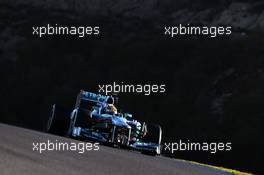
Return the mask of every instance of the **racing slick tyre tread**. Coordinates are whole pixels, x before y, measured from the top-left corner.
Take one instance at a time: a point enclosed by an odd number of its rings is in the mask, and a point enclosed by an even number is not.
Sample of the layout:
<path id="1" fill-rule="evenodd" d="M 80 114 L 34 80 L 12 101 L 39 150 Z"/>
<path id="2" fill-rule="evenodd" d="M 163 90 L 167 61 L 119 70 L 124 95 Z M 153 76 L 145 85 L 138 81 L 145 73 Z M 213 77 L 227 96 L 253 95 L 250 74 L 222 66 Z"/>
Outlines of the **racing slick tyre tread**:
<path id="1" fill-rule="evenodd" d="M 53 134 L 61 136 L 65 136 L 67 133 L 69 129 L 70 125 L 70 113 L 61 107 L 55 104 L 54 104 L 51 109 L 50 115 L 49 118 L 46 129 L 47 132 Z"/>

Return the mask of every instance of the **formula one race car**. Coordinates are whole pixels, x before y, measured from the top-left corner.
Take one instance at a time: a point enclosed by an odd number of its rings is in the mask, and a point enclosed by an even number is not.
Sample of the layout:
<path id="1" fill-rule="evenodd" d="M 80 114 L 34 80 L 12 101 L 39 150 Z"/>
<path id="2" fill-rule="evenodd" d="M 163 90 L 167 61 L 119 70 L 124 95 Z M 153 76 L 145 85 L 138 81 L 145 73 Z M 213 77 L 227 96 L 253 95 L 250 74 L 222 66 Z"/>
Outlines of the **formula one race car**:
<path id="1" fill-rule="evenodd" d="M 145 154 L 153 155 L 157 155 L 161 154 L 161 146 L 162 130 L 160 126 L 155 124 L 149 124 L 135 120 L 130 113 L 117 113 L 117 111 L 111 109 L 110 107 L 117 103 L 116 97 L 97 94 L 81 90 L 77 97 L 75 108 L 71 111 L 68 112 L 55 104 L 52 107 L 47 126 L 47 131 L 50 133 L 63 136 L 66 136 L 80 140 L 95 141 L 103 144 L 134 149 L 140 151 Z"/>

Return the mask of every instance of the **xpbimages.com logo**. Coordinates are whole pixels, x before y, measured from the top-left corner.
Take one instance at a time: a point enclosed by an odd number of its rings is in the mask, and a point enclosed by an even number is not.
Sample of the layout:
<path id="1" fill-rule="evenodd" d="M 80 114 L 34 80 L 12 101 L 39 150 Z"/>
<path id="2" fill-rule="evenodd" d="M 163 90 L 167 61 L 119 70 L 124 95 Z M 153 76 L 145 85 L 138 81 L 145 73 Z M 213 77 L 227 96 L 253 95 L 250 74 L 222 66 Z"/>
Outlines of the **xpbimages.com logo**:
<path id="1" fill-rule="evenodd" d="M 221 142 L 215 143 L 217 142 L 206 143 L 208 142 L 201 142 L 203 143 L 197 142 L 190 142 L 190 140 L 188 140 L 185 142 L 181 140 L 177 141 L 179 142 L 173 142 L 167 143 L 169 142 L 164 143 L 164 145 L 163 149 L 165 152 L 173 154 L 174 153 L 180 151 L 200 151 L 209 152 L 212 154 L 223 151 L 231 151 L 232 149 L 232 143 L 230 142 L 225 143 Z"/>
<path id="2" fill-rule="evenodd" d="M 33 142 L 32 145 L 32 150 L 40 153 L 40 154 L 47 151 L 71 151 L 76 152 L 82 154 L 86 152 L 87 151 L 98 151 L 99 149 L 99 143 L 80 142 L 62 142 L 57 140 L 55 141 L 48 140 L 45 142 Z"/>
<path id="3" fill-rule="evenodd" d="M 98 26 L 61 26 L 57 24 L 53 25 L 49 24 L 42 26 L 36 26 L 32 27 L 32 34 L 33 36 L 37 36 L 40 38 L 44 36 L 66 36 L 64 35 L 72 36 L 76 36 L 80 38 L 82 38 L 86 36 L 97 35 L 101 34 L 100 33 L 100 27 Z"/>
<path id="4" fill-rule="evenodd" d="M 106 84 L 98 85 L 98 91 L 99 93 L 103 93 L 107 95 L 113 93 L 139 93 L 143 94 L 147 96 L 153 94 L 161 93 L 165 93 L 166 91 L 166 85 L 164 84 L 144 84 L 126 84 L 123 82 L 119 83 L 113 82 L 113 84 Z"/>

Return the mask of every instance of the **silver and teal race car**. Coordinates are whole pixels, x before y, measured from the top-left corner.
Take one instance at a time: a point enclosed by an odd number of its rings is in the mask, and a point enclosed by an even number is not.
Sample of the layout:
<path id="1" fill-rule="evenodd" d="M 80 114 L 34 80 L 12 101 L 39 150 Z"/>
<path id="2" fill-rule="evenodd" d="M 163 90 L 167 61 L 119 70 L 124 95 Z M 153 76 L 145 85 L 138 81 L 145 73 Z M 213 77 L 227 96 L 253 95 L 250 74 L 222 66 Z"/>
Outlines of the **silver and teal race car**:
<path id="1" fill-rule="evenodd" d="M 161 146 L 162 130 L 160 126 L 155 124 L 150 124 L 138 121 L 133 118 L 132 114 L 128 113 L 119 113 L 111 108 L 109 108 L 117 103 L 117 97 L 98 94 L 81 90 L 77 96 L 75 108 L 71 111 L 66 110 L 55 104 L 52 107 L 47 126 L 47 132 L 54 134 L 73 138 L 86 141 L 95 141 L 107 145 L 111 145 L 117 147 L 129 148 L 141 151 L 142 153 L 152 155 L 157 155 L 161 154 Z"/>

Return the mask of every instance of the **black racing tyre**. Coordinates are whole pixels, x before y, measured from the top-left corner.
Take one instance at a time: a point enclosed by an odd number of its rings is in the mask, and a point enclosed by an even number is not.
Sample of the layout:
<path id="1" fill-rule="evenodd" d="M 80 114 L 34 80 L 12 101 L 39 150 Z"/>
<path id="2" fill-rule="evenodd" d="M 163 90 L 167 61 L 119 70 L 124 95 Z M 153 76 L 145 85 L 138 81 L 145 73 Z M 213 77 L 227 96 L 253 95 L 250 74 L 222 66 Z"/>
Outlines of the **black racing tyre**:
<path id="1" fill-rule="evenodd" d="M 146 124 L 146 134 L 143 138 L 144 143 L 145 142 L 148 142 L 155 143 L 160 145 L 161 144 L 162 134 L 162 129 L 160 125 L 154 124 Z"/>
<path id="2" fill-rule="evenodd" d="M 142 152 L 140 153 L 153 156 L 161 154 L 161 145 L 162 133 L 162 129 L 160 125 L 152 124 L 146 124 L 146 134 L 143 138 L 143 142 L 148 143 L 154 143 L 159 145 L 159 147 L 155 150 L 152 151 L 142 150 Z"/>
<path id="3" fill-rule="evenodd" d="M 70 125 L 70 111 L 66 111 L 66 110 L 60 107 L 55 104 L 54 104 L 51 109 L 50 115 L 47 124 L 46 131 L 53 134 L 62 136 L 66 136 L 68 132 Z"/>

